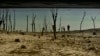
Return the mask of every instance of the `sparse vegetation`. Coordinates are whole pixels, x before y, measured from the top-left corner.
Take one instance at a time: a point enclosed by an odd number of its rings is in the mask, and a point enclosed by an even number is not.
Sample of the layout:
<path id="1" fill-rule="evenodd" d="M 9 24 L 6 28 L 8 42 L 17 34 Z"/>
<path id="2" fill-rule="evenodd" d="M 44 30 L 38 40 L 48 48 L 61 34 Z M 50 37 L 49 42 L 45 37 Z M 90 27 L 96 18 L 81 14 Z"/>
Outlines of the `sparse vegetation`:
<path id="1" fill-rule="evenodd" d="M 28 14 L 27 17 L 27 21 L 26 19 L 27 23 L 26 32 L 28 32 Z"/>
<path id="2" fill-rule="evenodd" d="M 93 35 L 97 35 L 96 34 L 95 30 L 96 32 L 95 27 L 95 22 L 96 16 L 93 18 L 92 16 L 91 18 L 93 22 L 93 24 L 94 30 Z"/>
<path id="3" fill-rule="evenodd" d="M 56 39 L 56 22 L 58 13 L 58 9 L 54 9 L 56 10 L 51 10 L 53 21 L 53 26 L 52 26 L 54 34 L 54 39 Z"/>
<path id="4" fill-rule="evenodd" d="M 35 16 L 35 14 L 32 15 L 32 21 L 30 21 L 29 13 L 27 16 L 24 17 L 26 18 L 25 23 L 25 30 L 24 32 L 21 28 L 20 30 L 22 31 L 16 31 L 17 27 L 14 26 L 18 26 L 16 24 L 15 13 L 15 9 L 14 11 L 14 15 L 13 13 L 14 18 L 12 21 L 11 17 L 12 18 L 11 12 L 7 9 L 5 11 L 4 9 L 0 15 L 0 56 L 25 56 L 23 55 L 29 56 L 33 56 L 31 55 L 36 56 L 99 56 L 100 54 L 100 43 L 99 45 L 100 41 L 99 42 L 100 38 L 100 34 L 99 36 L 100 33 L 98 29 L 98 36 L 97 34 L 95 26 L 95 18 L 97 17 L 91 17 L 92 21 L 93 21 L 93 25 L 94 29 L 93 34 L 91 34 L 92 30 L 82 30 L 82 24 L 86 15 L 86 13 L 85 11 L 81 21 L 79 30 L 75 31 L 71 31 L 70 28 L 67 27 L 67 32 L 65 27 L 61 22 L 61 18 L 63 17 L 60 17 L 60 22 L 61 23 L 57 24 L 57 19 L 60 14 L 58 16 L 58 9 L 55 9 L 51 10 L 52 16 L 51 18 L 53 19 L 53 24 L 49 25 L 51 26 L 49 28 L 47 22 L 47 18 L 49 18 L 50 17 L 46 17 L 47 15 L 44 17 L 42 18 L 45 19 L 41 22 L 43 23 L 42 26 L 39 22 L 41 21 L 36 22 L 35 20 L 37 17 L 37 21 L 39 17 L 38 16 L 38 12 Z M 38 23 L 40 31 L 39 32 L 35 29 L 37 29 L 37 24 L 35 23 Z M 69 26 L 72 24 L 66 24 Z M 81 31 L 84 34 L 80 34 Z M 57 28 L 57 25 L 59 25 L 59 27 Z M 50 30 L 52 32 L 47 32 Z M 52 28 L 53 30 L 49 29 Z M 57 32 L 56 29 L 58 29 L 58 30 Z M 70 34 L 69 32 L 70 30 Z M 30 28 L 31 27 L 33 28 Z M 29 30 L 30 29 L 32 30 Z"/>
<path id="5" fill-rule="evenodd" d="M 26 46 L 25 45 L 21 45 L 21 49 L 26 49 Z"/>
<path id="6" fill-rule="evenodd" d="M 84 10 L 84 14 L 81 21 L 80 26 L 80 30 L 81 32 L 82 24 L 86 15 L 86 12 Z"/>
<path id="7" fill-rule="evenodd" d="M 33 13 L 32 20 L 32 25 L 31 23 L 32 27 L 32 33 L 33 31 L 36 32 L 35 25 L 36 14 L 35 16 Z M 34 27 L 34 31 L 33 29 Z"/>
<path id="8" fill-rule="evenodd" d="M 19 39 L 15 39 L 15 42 L 20 42 L 20 40 Z"/>

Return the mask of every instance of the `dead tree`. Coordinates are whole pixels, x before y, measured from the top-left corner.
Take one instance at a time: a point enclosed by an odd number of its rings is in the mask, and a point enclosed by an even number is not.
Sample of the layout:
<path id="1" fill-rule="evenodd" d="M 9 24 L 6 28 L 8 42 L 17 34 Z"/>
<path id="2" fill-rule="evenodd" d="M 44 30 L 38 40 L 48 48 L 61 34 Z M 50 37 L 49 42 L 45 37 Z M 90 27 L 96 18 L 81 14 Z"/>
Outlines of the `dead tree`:
<path id="1" fill-rule="evenodd" d="M 96 35 L 95 30 L 95 22 L 96 16 L 93 18 L 92 16 L 91 18 L 93 22 L 93 24 L 94 30 L 93 35 Z"/>
<path id="2" fill-rule="evenodd" d="M 4 8 L 3 10 L 2 20 L 3 26 L 3 30 L 5 30 L 5 19 L 4 16 L 5 18 L 4 12 Z"/>
<path id="3" fill-rule="evenodd" d="M 86 15 L 86 12 L 84 10 L 84 14 L 81 21 L 80 26 L 80 31 L 81 33 L 82 24 Z"/>
<path id="4" fill-rule="evenodd" d="M 61 32 L 61 17 L 60 20 L 59 27 L 58 31 Z"/>
<path id="5" fill-rule="evenodd" d="M 93 22 L 93 25 L 95 31 L 95 22 L 96 16 L 93 18 L 92 16 L 91 18 Z"/>
<path id="6" fill-rule="evenodd" d="M 44 31 L 47 32 L 47 26 L 46 17 L 44 17 Z"/>
<path id="7" fill-rule="evenodd" d="M 9 14 L 9 20 L 10 26 L 9 24 L 10 28 L 9 26 L 11 32 L 12 30 L 12 23 L 11 18 L 11 14 Z"/>
<path id="8" fill-rule="evenodd" d="M 8 22 L 8 9 L 6 9 L 6 13 L 5 20 L 6 18 L 5 24 L 6 30 L 7 32 L 8 24 L 7 26 Z"/>
<path id="9" fill-rule="evenodd" d="M 27 23 L 26 32 L 28 32 L 28 14 L 27 17 Z"/>
<path id="10" fill-rule="evenodd" d="M 35 31 L 33 32 L 37 31 L 35 29 L 35 21 L 36 15 L 33 15 L 32 18 L 32 25 L 31 23 L 32 27 L 32 32 Z M 34 31 L 33 29 L 34 27 Z"/>
<path id="11" fill-rule="evenodd" d="M 42 29 L 41 36 L 43 36 L 44 30 L 46 28 L 43 27 Z"/>
<path id="12" fill-rule="evenodd" d="M 1 31 L 1 26 L 2 22 L 1 19 L 2 21 L 1 14 L 1 9 L 0 12 L 0 29 Z"/>
<path id="13" fill-rule="evenodd" d="M 58 10 L 58 9 L 54 10 L 51 10 L 53 21 L 54 25 L 53 26 L 54 38 L 55 40 L 56 38 L 56 24 L 57 16 L 58 12 L 57 14 Z"/>
<path id="14" fill-rule="evenodd" d="M 1 20 L 0 20 L 0 27 L 1 27 L 1 25 L 3 26 L 3 30 L 5 30 L 5 18 L 7 18 L 5 17 L 4 9 L 3 9 L 3 12 L 1 17 Z M 2 25 L 3 24 L 3 25 Z"/>
<path id="15" fill-rule="evenodd" d="M 16 22 L 15 15 L 15 8 L 14 10 L 14 18 L 13 27 L 13 31 L 15 31 Z"/>
<path id="16" fill-rule="evenodd" d="M 1 13 L 1 9 L 0 11 L 0 29 L 1 31 L 2 20 Z"/>

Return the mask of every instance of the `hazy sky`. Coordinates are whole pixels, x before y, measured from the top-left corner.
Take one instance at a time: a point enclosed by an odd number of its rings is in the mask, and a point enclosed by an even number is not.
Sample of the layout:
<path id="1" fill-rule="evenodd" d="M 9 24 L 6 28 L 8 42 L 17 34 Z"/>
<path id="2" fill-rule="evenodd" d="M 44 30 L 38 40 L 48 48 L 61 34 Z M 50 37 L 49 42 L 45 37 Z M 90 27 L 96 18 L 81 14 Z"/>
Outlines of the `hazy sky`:
<path id="1" fill-rule="evenodd" d="M 96 15 L 95 25 L 96 23 L 96 28 L 100 28 L 100 21 L 99 23 L 100 19 L 100 9 L 93 9 L 79 8 L 59 8 L 58 10 L 57 25 L 57 30 L 59 26 L 60 19 L 61 17 L 61 24 L 63 27 L 64 25 L 67 31 L 67 25 L 69 24 L 71 26 L 71 30 L 79 30 L 80 24 L 81 19 L 82 21 L 82 17 L 84 13 L 85 10 L 86 12 L 86 16 L 83 23 L 82 28 L 82 29 L 86 29 L 93 28 L 93 23 L 91 19 L 91 16 L 95 17 Z M 46 16 L 48 27 L 49 30 L 52 28 L 50 27 L 53 23 L 52 17 L 51 14 L 52 16 L 50 9 L 51 8 L 17 8 L 15 9 L 16 17 L 16 30 L 19 30 L 26 31 L 26 17 L 27 19 L 26 15 L 29 15 L 29 31 L 31 31 L 32 16 L 32 14 L 36 14 L 36 22 L 35 20 L 36 26 L 36 31 L 40 31 L 40 27 L 41 29 L 43 25 L 44 16 Z M 13 9 L 9 9 L 11 14 L 11 18 L 13 21 Z M 2 12 L 2 9 L 1 10 Z"/>

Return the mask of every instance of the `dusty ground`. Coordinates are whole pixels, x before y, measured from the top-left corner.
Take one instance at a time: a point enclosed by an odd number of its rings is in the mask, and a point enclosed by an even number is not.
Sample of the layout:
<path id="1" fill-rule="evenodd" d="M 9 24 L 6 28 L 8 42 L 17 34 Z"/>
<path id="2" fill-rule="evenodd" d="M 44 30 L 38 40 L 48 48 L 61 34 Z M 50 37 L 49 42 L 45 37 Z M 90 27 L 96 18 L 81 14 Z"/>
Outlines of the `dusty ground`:
<path id="1" fill-rule="evenodd" d="M 89 33 L 82 34 L 78 33 L 70 34 L 63 35 L 65 34 L 58 34 L 57 37 L 59 39 L 53 40 L 52 39 L 53 35 L 51 34 L 45 34 L 44 36 L 34 35 L 30 35 L 14 34 L 10 34 L 0 33 L 0 56 L 100 56 L 100 38 L 99 34 L 95 36 L 94 36 Z M 15 39 L 19 39 L 19 41 L 17 40 L 16 42 Z"/>

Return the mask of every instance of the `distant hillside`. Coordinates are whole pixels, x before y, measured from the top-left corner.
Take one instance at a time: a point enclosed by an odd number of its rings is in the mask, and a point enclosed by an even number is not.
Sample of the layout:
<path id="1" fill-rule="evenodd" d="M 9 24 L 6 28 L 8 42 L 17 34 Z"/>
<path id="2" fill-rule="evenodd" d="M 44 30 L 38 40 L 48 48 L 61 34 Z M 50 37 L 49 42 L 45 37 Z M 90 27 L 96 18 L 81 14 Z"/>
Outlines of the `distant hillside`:
<path id="1" fill-rule="evenodd" d="M 89 32 L 94 31 L 94 29 L 88 29 L 83 31 L 91 31 Z M 95 31 L 98 32 L 100 32 L 100 28 L 96 28 Z"/>
<path id="2" fill-rule="evenodd" d="M 92 27 L 91 29 L 86 29 L 81 31 L 88 32 L 94 32 L 94 29 Z M 95 30 L 96 32 L 100 32 L 100 28 L 96 28 Z M 70 31 L 73 32 L 80 32 L 80 30 L 72 30 L 74 31 Z"/>

